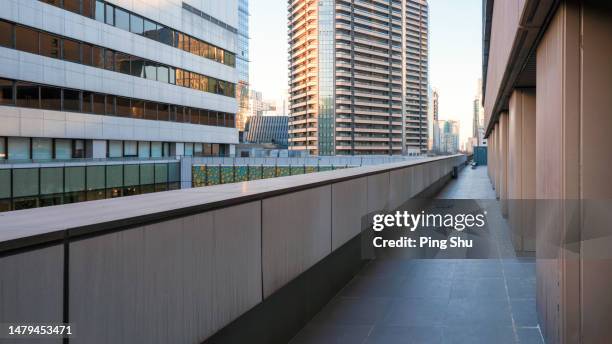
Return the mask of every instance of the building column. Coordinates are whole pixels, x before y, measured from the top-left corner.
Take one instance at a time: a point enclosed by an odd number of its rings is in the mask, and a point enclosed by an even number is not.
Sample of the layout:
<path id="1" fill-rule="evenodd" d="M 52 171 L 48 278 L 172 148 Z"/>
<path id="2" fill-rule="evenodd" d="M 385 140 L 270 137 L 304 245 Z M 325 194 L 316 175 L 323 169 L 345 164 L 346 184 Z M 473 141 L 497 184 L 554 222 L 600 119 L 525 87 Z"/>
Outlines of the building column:
<path id="1" fill-rule="evenodd" d="M 536 99 L 535 88 L 528 89 L 518 89 L 513 92 L 509 104 L 508 133 L 508 211 L 509 223 L 515 250 L 522 252 L 535 252 L 535 201 L 535 153 Z"/>
<path id="2" fill-rule="evenodd" d="M 502 215 L 507 218 L 508 212 L 508 207 L 507 205 L 508 195 L 508 131 L 509 117 L 508 112 L 501 112 L 499 119 L 499 129 L 498 145 L 499 143 L 498 151 L 499 185 L 499 196 Z"/>
<path id="3" fill-rule="evenodd" d="M 495 141 L 495 153 L 496 157 L 495 166 L 495 185 L 496 197 L 499 199 L 501 195 L 500 193 L 501 189 L 501 162 L 502 158 L 501 153 L 501 126 L 498 121 L 495 125 L 496 130 Z"/>

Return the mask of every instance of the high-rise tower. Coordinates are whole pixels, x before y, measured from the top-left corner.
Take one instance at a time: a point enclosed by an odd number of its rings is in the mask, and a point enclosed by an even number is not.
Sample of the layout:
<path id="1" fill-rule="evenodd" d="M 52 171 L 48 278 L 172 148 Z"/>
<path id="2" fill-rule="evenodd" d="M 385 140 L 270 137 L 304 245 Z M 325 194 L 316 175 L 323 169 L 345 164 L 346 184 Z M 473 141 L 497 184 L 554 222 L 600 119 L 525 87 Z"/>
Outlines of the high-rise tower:
<path id="1" fill-rule="evenodd" d="M 327 155 L 399 154 L 406 151 L 406 143 L 414 151 L 425 151 L 427 147 L 427 6 L 426 0 L 392 0 L 385 3 L 365 0 L 288 0 L 289 37 L 290 149 L 307 151 L 311 154 Z"/>

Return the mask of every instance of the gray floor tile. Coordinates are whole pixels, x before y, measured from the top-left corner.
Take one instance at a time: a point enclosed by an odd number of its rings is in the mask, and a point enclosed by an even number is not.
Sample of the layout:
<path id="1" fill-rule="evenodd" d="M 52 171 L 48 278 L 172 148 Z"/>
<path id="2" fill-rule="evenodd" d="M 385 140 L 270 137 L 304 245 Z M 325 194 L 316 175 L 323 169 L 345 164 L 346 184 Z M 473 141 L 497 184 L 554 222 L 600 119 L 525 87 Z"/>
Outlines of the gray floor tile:
<path id="1" fill-rule="evenodd" d="M 516 343 L 514 331 L 511 326 L 485 326 L 481 324 L 471 324 L 464 326 L 455 326 L 443 328 L 443 343 L 448 344 L 512 344 Z"/>
<path id="2" fill-rule="evenodd" d="M 504 279 L 499 277 L 492 278 L 457 279 L 453 280 L 452 285 L 451 298 L 472 298 L 495 299 L 506 299 L 507 295 L 505 283 Z"/>
<path id="3" fill-rule="evenodd" d="M 510 299 L 528 299 L 535 298 L 536 292 L 536 280 L 527 278 L 506 278 L 509 295 Z"/>
<path id="4" fill-rule="evenodd" d="M 383 321 L 384 325 L 395 326 L 432 326 L 443 325 L 445 316 L 447 312 L 449 302 L 448 298 L 409 298 L 393 300 L 392 304 L 388 312 L 385 316 Z"/>
<path id="5" fill-rule="evenodd" d="M 435 344 L 442 343 L 442 328 L 438 327 L 420 326 L 388 326 L 376 326 L 366 341 L 367 344 Z"/>
<path id="6" fill-rule="evenodd" d="M 516 327 L 534 327 L 538 326 L 538 322 L 536 308 L 536 304 L 535 299 L 513 299 L 510 301 L 512 314 Z"/>
<path id="7" fill-rule="evenodd" d="M 290 342 L 290 344 L 353 344 L 364 343 L 373 328 L 372 326 L 356 325 L 339 325 L 335 326 L 327 325 L 308 325 L 295 337 Z"/>
<path id="8" fill-rule="evenodd" d="M 340 297 L 333 300 L 313 319 L 313 323 L 319 325 L 373 325 L 381 320 L 383 316 L 387 313 L 391 303 L 390 298 L 352 298 Z"/>
<path id="9" fill-rule="evenodd" d="M 445 323 L 450 326 L 459 326 L 463 325 L 472 326 L 483 326 L 487 327 L 494 326 L 501 327 L 508 326 L 512 326 L 512 322 L 511 318 L 509 305 L 507 300 L 491 299 L 451 299 L 449 303 L 448 310 L 445 320 Z"/>
<path id="10" fill-rule="evenodd" d="M 522 344 L 544 344 L 539 328 L 519 328 L 518 327 L 517 332 L 519 339 L 519 343 Z"/>

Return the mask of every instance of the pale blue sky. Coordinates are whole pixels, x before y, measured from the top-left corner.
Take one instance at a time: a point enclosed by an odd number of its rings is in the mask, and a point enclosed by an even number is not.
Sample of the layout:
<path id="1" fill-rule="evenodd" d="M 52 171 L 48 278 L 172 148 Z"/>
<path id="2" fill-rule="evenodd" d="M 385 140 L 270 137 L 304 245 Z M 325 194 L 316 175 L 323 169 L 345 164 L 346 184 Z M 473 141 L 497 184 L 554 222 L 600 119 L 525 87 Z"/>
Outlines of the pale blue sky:
<path id="1" fill-rule="evenodd" d="M 429 0 L 430 10 L 430 87 L 439 89 L 440 97 L 440 119 L 458 119 L 461 123 L 461 142 L 463 143 L 471 134 L 473 103 L 478 79 L 481 75 L 482 56 L 481 27 L 481 12 L 482 0 Z M 251 24 L 250 28 L 251 46 L 251 83 L 254 90 L 262 91 L 265 99 L 278 99 L 287 87 L 287 33 L 286 0 L 250 0 Z"/>

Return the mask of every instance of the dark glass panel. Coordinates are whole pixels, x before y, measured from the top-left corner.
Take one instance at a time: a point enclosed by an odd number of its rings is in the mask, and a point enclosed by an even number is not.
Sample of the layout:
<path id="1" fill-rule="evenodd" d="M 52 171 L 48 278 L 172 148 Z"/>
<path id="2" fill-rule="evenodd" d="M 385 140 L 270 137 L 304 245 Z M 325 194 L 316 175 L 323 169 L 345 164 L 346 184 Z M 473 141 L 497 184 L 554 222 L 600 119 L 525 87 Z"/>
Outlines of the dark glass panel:
<path id="1" fill-rule="evenodd" d="M 104 51 L 103 47 L 93 46 L 92 51 L 92 66 L 99 68 L 104 68 Z"/>
<path id="2" fill-rule="evenodd" d="M 178 33 L 178 48 L 185 51 L 189 51 L 189 36 L 186 35 L 182 33 Z"/>
<path id="3" fill-rule="evenodd" d="M 159 39 L 157 29 L 157 24 L 155 24 L 155 23 L 145 19 L 144 22 L 144 36 L 154 40 L 158 40 Z"/>
<path id="4" fill-rule="evenodd" d="M 209 117 L 209 111 L 207 110 L 200 110 L 200 124 L 205 125 L 209 125 L 210 122 Z"/>
<path id="5" fill-rule="evenodd" d="M 34 30 L 25 27 L 17 26 L 15 31 L 16 35 L 15 41 L 16 43 L 16 49 L 19 50 L 36 54 L 40 53 L 39 52 L 38 32 Z"/>
<path id="6" fill-rule="evenodd" d="M 159 41 L 163 43 L 172 46 L 174 46 L 174 37 L 175 35 L 173 30 L 169 28 L 161 26 L 159 29 Z"/>
<path id="7" fill-rule="evenodd" d="M 80 44 L 78 42 L 66 39 L 64 39 L 63 42 L 64 48 L 63 52 L 63 56 L 65 60 L 77 63 L 81 63 Z"/>
<path id="8" fill-rule="evenodd" d="M 64 111 L 68 111 L 79 112 L 81 111 L 80 104 L 80 91 L 74 90 L 64 89 L 63 94 L 64 98 L 63 99 L 63 107 Z"/>
<path id="9" fill-rule="evenodd" d="M 207 57 L 208 56 L 208 52 L 210 48 L 210 45 L 204 42 L 203 41 L 200 45 L 200 48 L 199 55 L 203 57 Z"/>
<path id="10" fill-rule="evenodd" d="M 92 101 L 93 93 L 84 91 L 82 97 L 82 112 L 87 113 L 91 113 L 93 112 Z"/>
<path id="11" fill-rule="evenodd" d="M 184 114 L 184 107 L 182 106 L 178 106 L 176 107 L 175 120 L 177 122 L 183 122 Z"/>
<path id="12" fill-rule="evenodd" d="M 130 112 L 131 110 L 131 117 L 136 118 L 143 118 L 144 114 L 144 101 L 140 100 L 133 100 L 135 99 L 131 100 L 131 107 Z"/>
<path id="13" fill-rule="evenodd" d="M 209 78 L 208 83 L 208 92 L 215 93 L 216 93 L 217 85 L 217 80 L 213 78 Z"/>
<path id="14" fill-rule="evenodd" d="M 17 106 L 27 107 L 38 108 L 40 107 L 39 96 L 39 87 L 35 84 L 24 82 L 16 82 L 16 94 Z"/>
<path id="15" fill-rule="evenodd" d="M 171 120 L 170 119 L 169 110 L 170 110 L 170 106 L 167 104 L 158 104 L 158 120 L 167 121 Z"/>
<path id="16" fill-rule="evenodd" d="M 226 126 L 231 128 L 235 128 L 235 114 L 226 114 Z"/>
<path id="17" fill-rule="evenodd" d="M 82 0 L 82 15 L 87 17 L 90 18 L 92 17 L 93 2 L 95 1 L 91 0 Z"/>
<path id="18" fill-rule="evenodd" d="M 77 140 L 73 140 L 73 158 L 78 158 L 80 159 L 85 158 L 85 141 L 80 139 L 75 139 Z"/>
<path id="19" fill-rule="evenodd" d="M 215 111 L 210 111 L 209 114 L 209 125 L 216 126 L 218 125 L 217 118 L 217 112 Z"/>
<path id="20" fill-rule="evenodd" d="M 190 109 L 191 119 L 191 123 L 194 124 L 198 124 L 200 123 L 200 119 L 199 110 L 194 108 L 193 108 Z"/>
<path id="21" fill-rule="evenodd" d="M 61 88 L 54 87 L 42 86 L 40 89 L 41 103 L 41 107 L 44 109 L 54 110 L 61 111 Z"/>
<path id="22" fill-rule="evenodd" d="M 200 50 L 200 42 L 199 40 L 192 37 L 189 38 L 190 46 L 189 53 L 190 51 L 193 55 L 194 54 L 198 55 Z"/>
<path id="23" fill-rule="evenodd" d="M 82 44 L 82 60 L 83 64 L 90 65 L 92 65 L 92 46 L 88 44 Z"/>
<path id="24" fill-rule="evenodd" d="M 10 23 L 4 21 L 0 21 L 0 46 L 9 47 L 9 48 L 13 48 L 13 25 Z"/>
<path id="25" fill-rule="evenodd" d="M 117 71 L 126 74 L 130 74 L 130 57 L 129 55 L 117 52 L 115 55 L 115 71 Z"/>
<path id="26" fill-rule="evenodd" d="M 139 57 L 132 56 L 131 59 L 131 75 L 140 77 L 144 77 L 145 75 L 145 60 Z"/>
<path id="27" fill-rule="evenodd" d="M 13 81 L 11 80 L 4 79 L 0 79 L 0 104 L 6 105 L 9 104 L 14 104 L 14 92 Z"/>
<path id="28" fill-rule="evenodd" d="M 64 5 L 64 9 L 65 9 L 78 14 L 81 14 L 81 1 L 79 0 L 63 0 Z"/>
<path id="29" fill-rule="evenodd" d="M 116 105 L 116 97 L 111 95 L 107 95 L 106 97 L 105 106 L 105 111 L 107 115 L 115 115 L 117 114 Z"/>
<path id="30" fill-rule="evenodd" d="M 115 26 L 118 28 L 128 31 L 130 31 L 130 14 L 127 12 L 119 8 L 115 8 Z"/>
<path id="31" fill-rule="evenodd" d="M 183 114 L 183 118 L 182 122 L 185 123 L 189 123 L 191 122 L 190 109 L 189 107 L 184 107 Z"/>
<path id="32" fill-rule="evenodd" d="M 144 24 L 143 18 L 139 16 L 134 14 L 130 14 L 130 31 L 136 34 L 142 35 L 144 31 L 143 32 Z"/>
<path id="33" fill-rule="evenodd" d="M 112 71 L 113 69 L 114 71 L 114 53 L 113 51 L 109 49 L 105 49 L 105 68 Z"/>
<path id="34" fill-rule="evenodd" d="M 106 113 L 105 106 L 105 95 L 97 93 L 93 95 L 93 103 L 92 112 L 96 114 L 104 115 Z M 111 114 L 113 113 L 112 111 Z"/>
<path id="35" fill-rule="evenodd" d="M 131 114 L 130 103 L 130 99 L 128 98 L 120 97 L 116 97 L 116 114 L 119 116 L 125 117 L 129 117 Z"/>
<path id="36" fill-rule="evenodd" d="M 40 53 L 41 55 L 53 58 L 61 58 L 61 41 L 60 37 L 52 35 L 45 33 L 40 33 Z"/>
<path id="37" fill-rule="evenodd" d="M 157 110 L 158 108 L 157 103 L 151 102 L 146 102 L 145 105 L 145 117 L 143 118 L 150 120 L 157 120 Z"/>

